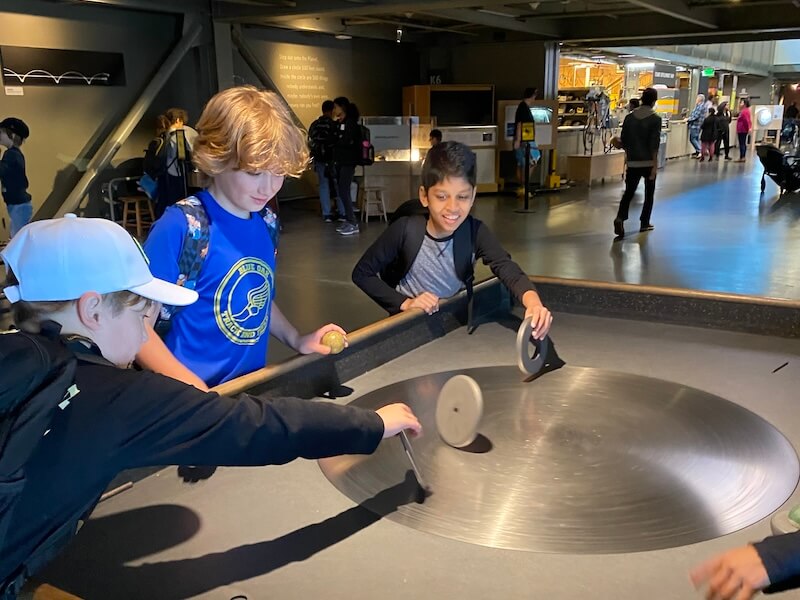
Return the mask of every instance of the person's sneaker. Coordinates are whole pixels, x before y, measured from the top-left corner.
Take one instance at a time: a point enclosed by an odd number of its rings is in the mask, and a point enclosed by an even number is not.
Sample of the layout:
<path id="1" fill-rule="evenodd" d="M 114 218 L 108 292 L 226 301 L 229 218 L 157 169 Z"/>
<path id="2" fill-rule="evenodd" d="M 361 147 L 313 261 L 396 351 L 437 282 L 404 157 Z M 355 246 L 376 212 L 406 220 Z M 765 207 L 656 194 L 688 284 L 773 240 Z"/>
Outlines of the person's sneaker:
<path id="1" fill-rule="evenodd" d="M 348 220 L 344 217 L 342 216 L 338 216 L 336 220 L 341 223 L 344 223 Z"/>
<path id="2" fill-rule="evenodd" d="M 323 220 L 324 220 L 325 223 L 332 223 L 333 220 L 331 216 L 324 216 Z"/>
<path id="3" fill-rule="evenodd" d="M 624 230 L 623 221 L 620 219 L 615 219 L 613 223 L 614 227 L 614 232 L 617 237 L 620 238 L 624 237 Z"/>
<path id="4" fill-rule="evenodd" d="M 700 157 L 698 162 L 703 162 L 705 161 L 705 157 Z"/>
<path id="5" fill-rule="evenodd" d="M 640 232 L 646 232 L 653 231 L 655 227 L 651 224 L 644 225 L 643 223 L 640 228 Z"/>
<path id="6" fill-rule="evenodd" d="M 344 227 L 338 230 L 338 233 L 343 236 L 348 236 L 361 233 L 358 226 L 353 224 L 347 223 Z"/>
<path id="7" fill-rule="evenodd" d="M 725 156 L 725 160 L 731 160 L 733 159 L 729 156 Z"/>
<path id="8" fill-rule="evenodd" d="M 336 227 L 336 232 L 339 232 L 346 228 L 349 224 L 346 221 Z"/>

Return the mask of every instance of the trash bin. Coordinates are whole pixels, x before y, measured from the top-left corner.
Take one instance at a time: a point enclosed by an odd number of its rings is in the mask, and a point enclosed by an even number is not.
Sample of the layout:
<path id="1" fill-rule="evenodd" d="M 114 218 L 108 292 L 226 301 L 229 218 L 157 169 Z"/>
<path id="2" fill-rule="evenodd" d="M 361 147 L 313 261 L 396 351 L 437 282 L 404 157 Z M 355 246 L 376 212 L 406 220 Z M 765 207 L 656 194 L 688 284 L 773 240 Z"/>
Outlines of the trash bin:
<path id="1" fill-rule="evenodd" d="M 657 159 L 657 166 L 659 169 L 664 168 L 666 163 L 667 143 L 667 132 L 661 132 L 660 137 L 660 142 Z"/>

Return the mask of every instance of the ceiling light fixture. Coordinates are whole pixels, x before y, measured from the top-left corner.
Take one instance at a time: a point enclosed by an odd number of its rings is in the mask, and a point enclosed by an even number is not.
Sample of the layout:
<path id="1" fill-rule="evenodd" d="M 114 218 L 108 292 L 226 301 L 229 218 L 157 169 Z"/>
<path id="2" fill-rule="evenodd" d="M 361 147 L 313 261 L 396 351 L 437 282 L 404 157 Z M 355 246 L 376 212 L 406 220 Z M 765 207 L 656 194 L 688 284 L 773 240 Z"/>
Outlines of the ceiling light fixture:
<path id="1" fill-rule="evenodd" d="M 401 43 L 402 38 L 403 34 L 403 30 L 401 26 L 398 26 L 396 30 L 396 41 L 397 43 Z"/>
<path id="2" fill-rule="evenodd" d="M 348 34 L 341 33 L 335 35 L 335 39 L 340 40 L 348 40 L 352 39 L 352 36 Z"/>
<path id="3" fill-rule="evenodd" d="M 515 18 L 519 15 L 504 12 L 487 9 L 478 9 L 477 12 L 497 16 L 509 18 Z"/>

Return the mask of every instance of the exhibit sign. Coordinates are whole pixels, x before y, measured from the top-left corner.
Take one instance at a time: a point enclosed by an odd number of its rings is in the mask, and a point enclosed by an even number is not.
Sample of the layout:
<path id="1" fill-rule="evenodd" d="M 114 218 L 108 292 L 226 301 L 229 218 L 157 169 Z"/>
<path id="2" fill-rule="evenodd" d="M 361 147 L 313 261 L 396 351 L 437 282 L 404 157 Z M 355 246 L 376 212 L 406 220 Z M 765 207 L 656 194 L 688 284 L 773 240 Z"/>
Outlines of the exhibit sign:
<path id="1" fill-rule="evenodd" d="M 2 66 L 2 75 L 4 86 L 18 87 L 23 86 L 122 86 L 126 84 L 123 54 L 118 53 L 7 46 L 1 46 L 0 51 L 0 62 Z"/>

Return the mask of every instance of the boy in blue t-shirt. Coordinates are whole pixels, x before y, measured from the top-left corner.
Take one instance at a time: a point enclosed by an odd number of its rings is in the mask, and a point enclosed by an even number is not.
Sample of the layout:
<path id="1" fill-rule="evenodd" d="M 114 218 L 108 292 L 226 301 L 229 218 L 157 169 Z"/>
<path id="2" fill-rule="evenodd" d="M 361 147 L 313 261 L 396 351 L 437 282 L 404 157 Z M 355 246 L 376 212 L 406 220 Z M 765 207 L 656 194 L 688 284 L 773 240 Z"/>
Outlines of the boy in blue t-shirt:
<path id="1" fill-rule="evenodd" d="M 329 324 L 307 335 L 300 335 L 273 301 L 275 290 L 275 249 L 266 223 L 259 213 L 280 189 L 286 176 L 298 176 L 305 168 L 309 155 L 303 134 L 294 124 L 284 103 L 273 93 L 248 86 L 229 88 L 214 96 L 205 107 L 197 126 L 199 133 L 194 145 L 193 161 L 211 181 L 207 188 L 195 196 L 209 220 L 209 240 L 200 271 L 194 284 L 200 300 L 170 317 L 171 326 L 163 341 L 153 334 L 136 357 L 141 366 L 200 387 L 214 386 L 265 366 L 269 333 L 299 353 L 329 354 L 331 349 L 321 343 L 322 336 L 329 331 L 346 332 L 336 325 Z M 176 205 L 167 209 L 151 231 L 144 246 L 154 275 L 169 281 L 181 282 L 188 274 L 180 272 L 179 260 L 187 231 L 198 226 L 189 214 Z"/>
<path id="2" fill-rule="evenodd" d="M 27 192 L 28 184 L 25 169 L 25 160 L 20 148 L 23 141 L 29 137 L 29 129 L 23 121 L 17 118 L 9 117 L 0 122 L 0 145 L 5 146 L 7 149 L 0 160 L 0 180 L 3 198 L 6 203 L 11 222 L 10 235 L 12 239 L 18 231 L 32 219 L 32 208 L 31 195 Z"/>

